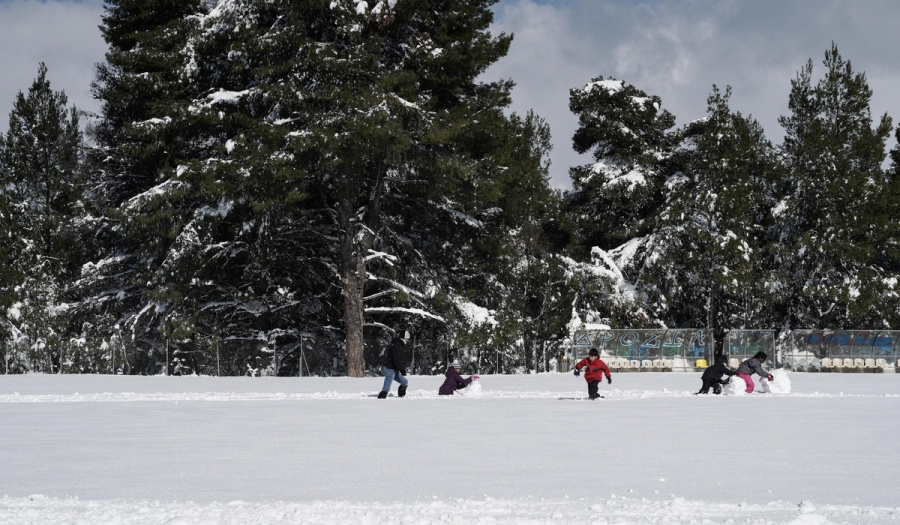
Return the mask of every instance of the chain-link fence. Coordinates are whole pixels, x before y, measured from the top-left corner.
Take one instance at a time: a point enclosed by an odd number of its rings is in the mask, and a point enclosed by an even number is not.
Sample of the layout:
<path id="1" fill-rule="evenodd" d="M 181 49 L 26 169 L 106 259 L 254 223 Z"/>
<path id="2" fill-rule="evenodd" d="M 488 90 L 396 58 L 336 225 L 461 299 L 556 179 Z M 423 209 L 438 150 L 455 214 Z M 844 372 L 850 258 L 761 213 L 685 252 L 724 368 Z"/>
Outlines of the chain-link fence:
<path id="1" fill-rule="evenodd" d="M 114 337 L 98 344 L 80 340 L 61 346 L 61 351 L 39 353 L 11 345 L 2 347 L 2 373 L 90 373 L 156 375 L 255 376 L 344 376 L 347 370 L 345 344 L 341 338 L 327 335 L 295 334 L 269 342 L 252 338 L 219 337 L 163 343 L 149 340 L 125 340 Z M 577 332 L 573 339 L 565 342 L 535 342 L 530 349 L 520 346 L 493 348 L 457 347 L 447 340 L 413 337 L 406 346 L 409 373 L 419 375 L 442 375 L 453 360 L 458 360 L 466 374 L 510 374 L 557 371 L 566 372 L 592 347 L 597 347 L 609 365 L 626 371 L 695 370 L 712 363 L 714 348 L 711 331 L 692 329 L 672 330 L 598 330 Z M 894 372 L 900 359 L 900 331 L 863 331 L 795 330 L 778 334 L 772 330 L 730 330 L 721 345 L 732 366 L 762 350 L 768 354 L 768 367 L 784 367 L 795 371 Z M 381 375 L 380 352 L 390 341 L 386 338 L 367 337 L 364 341 L 364 360 L 367 374 Z"/>
<path id="2" fill-rule="evenodd" d="M 522 348 L 489 349 L 483 348 L 455 347 L 447 340 L 422 339 L 414 336 L 405 347 L 407 361 L 409 365 L 409 373 L 419 375 L 443 375 L 452 361 L 459 361 L 464 374 L 509 374 L 556 371 L 559 360 L 567 354 L 568 346 L 558 342 L 546 342 L 529 351 Z M 380 375 L 382 366 L 379 356 L 389 340 L 367 339 L 365 343 L 365 360 L 367 371 L 374 375 Z"/>

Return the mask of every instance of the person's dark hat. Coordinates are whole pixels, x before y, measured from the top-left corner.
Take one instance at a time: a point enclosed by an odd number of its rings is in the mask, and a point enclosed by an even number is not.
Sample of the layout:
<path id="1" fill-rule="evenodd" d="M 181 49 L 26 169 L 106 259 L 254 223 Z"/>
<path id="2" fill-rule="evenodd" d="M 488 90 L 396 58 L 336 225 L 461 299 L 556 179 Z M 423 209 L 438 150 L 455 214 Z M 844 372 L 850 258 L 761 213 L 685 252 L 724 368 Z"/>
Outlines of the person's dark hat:
<path id="1" fill-rule="evenodd" d="M 595 348 L 591 348 L 591 349 L 589 352 L 589 356 L 592 356 L 599 357 L 599 351 Z"/>
<path id="2" fill-rule="evenodd" d="M 720 362 L 724 363 L 728 362 L 729 356 L 726 354 L 722 354 L 716 358 L 716 362 Z"/>
<path id="3" fill-rule="evenodd" d="M 757 352 L 754 356 L 754 358 L 761 360 L 765 360 L 767 359 L 767 355 L 765 352 L 759 351 L 761 352 Z"/>

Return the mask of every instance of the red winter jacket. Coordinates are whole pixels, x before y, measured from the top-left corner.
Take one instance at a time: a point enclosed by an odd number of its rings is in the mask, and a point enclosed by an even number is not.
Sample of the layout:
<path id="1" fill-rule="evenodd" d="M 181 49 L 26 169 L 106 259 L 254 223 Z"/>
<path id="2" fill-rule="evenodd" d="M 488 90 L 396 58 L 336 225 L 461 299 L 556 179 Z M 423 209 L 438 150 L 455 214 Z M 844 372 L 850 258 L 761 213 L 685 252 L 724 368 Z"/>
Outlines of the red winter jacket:
<path id="1" fill-rule="evenodd" d="M 581 370 L 583 367 L 587 369 L 584 374 L 584 379 L 588 382 L 595 380 L 602 380 L 604 373 L 607 378 L 610 377 L 610 371 L 605 362 L 598 358 L 592 362 L 587 358 L 586 358 L 575 364 L 575 368 Z"/>

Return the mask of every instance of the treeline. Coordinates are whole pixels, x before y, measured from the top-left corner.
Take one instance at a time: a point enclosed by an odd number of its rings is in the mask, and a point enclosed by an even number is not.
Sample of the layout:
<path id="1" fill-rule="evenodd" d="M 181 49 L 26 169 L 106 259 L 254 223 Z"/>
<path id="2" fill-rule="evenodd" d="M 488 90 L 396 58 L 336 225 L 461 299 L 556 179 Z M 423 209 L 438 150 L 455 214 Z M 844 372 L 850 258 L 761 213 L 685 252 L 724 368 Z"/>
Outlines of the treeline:
<path id="1" fill-rule="evenodd" d="M 581 121 L 572 143 L 577 151 L 594 153 L 595 164 L 571 168 L 573 191 L 555 192 L 547 182 L 550 130 L 539 116 L 507 114 L 513 82 L 480 82 L 480 75 L 507 52 L 513 37 L 488 33 L 494 0 L 413 0 L 360 3 L 349 0 L 239 0 L 196 2 L 118 0 L 107 2 L 101 28 L 110 48 L 92 86 L 102 113 L 85 120 L 49 82 L 43 64 L 30 90 L 19 94 L 0 144 L 0 276 L 3 371 L 246 374 L 297 374 L 298 358 L 273 367 L 279 356 L 304 356 L 311 373 L 362 376 L 374 363 L 365 356 L 399 329 L 413 332 L 417 340 L 449 347 L 461 358 L 501 364 L 499 372 L 545 370 L 573 329 L 585 322 L 623 327 L 796 328 L 897 327 L 897 149 L 889 170 L 882 170 L 891 123 L 887 115 L 873 125 L 865 76 L 855 72 L 834 47 L 826 53 L 824 79 L 814 83 L 810 61 L 793 82 L 784 145 L 769 144 L 757 122 L 728 108 L 730 90 L 713 89 L 706 118 L 678 129 L 660 99 L 624 82 L 600 77 L 570 93 L 571 109 Z M 416 372 L 438 369 L 447 355 L 425 352 Z"/>

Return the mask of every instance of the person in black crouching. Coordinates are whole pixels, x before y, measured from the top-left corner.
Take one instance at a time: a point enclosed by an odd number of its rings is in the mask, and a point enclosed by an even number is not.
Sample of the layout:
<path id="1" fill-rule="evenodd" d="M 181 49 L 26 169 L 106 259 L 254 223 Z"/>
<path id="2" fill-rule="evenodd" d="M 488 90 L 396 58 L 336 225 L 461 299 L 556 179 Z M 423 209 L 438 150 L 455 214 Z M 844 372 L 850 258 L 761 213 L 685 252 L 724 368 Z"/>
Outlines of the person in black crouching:
<path id="1" fill-rule="evenodd" d="M 707 368 L 701 376 L 702 384 L 702 388 L 694 395 L 701 394 L 708 394 L 711 387 L 716 395 L 721 394 L 721 389 L 720 385 L 727 384 L 732 376 L 736 375 L 736 372 L 731 371 L 726 364 L 728 360 L 728 356 L 724 354 L 716 358 L 715 364 Z M 730 377 L 723 382 L 722 378 L 725 374 Z"/>

